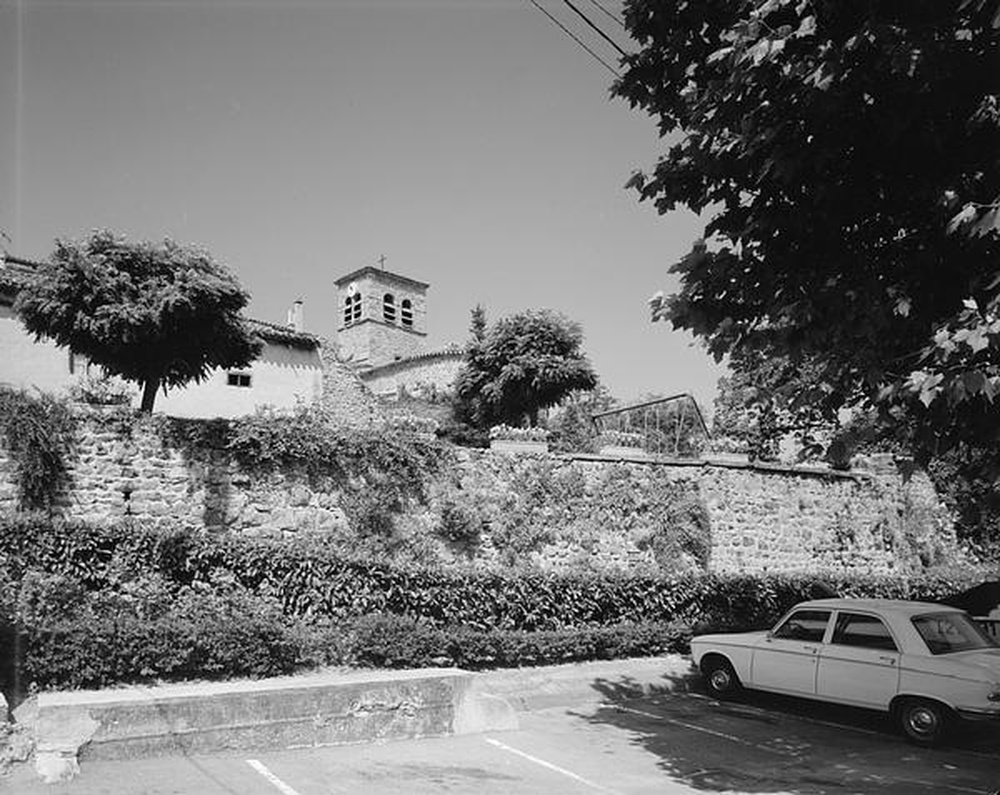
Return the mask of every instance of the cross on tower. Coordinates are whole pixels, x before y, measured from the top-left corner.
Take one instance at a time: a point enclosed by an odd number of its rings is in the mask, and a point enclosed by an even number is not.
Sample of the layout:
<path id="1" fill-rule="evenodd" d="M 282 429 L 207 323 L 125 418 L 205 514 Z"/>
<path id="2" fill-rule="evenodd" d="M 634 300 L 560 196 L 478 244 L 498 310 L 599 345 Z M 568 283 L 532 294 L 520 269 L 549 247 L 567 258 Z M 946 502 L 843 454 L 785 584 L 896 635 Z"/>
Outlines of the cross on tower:
<path id="1" fill-rule="evenodd" d="M 385 270 L 385 264 L 386 256 L 383 254 L 379 256 L 378 261 L 382 270 Z"/>

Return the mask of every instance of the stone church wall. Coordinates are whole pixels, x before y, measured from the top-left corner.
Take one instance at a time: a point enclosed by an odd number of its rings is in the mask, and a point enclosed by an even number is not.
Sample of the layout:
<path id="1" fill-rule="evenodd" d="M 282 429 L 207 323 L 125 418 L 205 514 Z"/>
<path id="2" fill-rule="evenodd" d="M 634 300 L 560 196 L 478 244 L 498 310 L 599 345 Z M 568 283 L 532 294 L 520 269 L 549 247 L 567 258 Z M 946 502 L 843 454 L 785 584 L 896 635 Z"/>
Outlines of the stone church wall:
<path id="1" fill-rule="evenodd" d="M 398 362 L 385 365 L 363 373 L 361 377 L 374 394 L 392 399 L 396 397 L 401 391 L 410 397 L 430 399 L 452 393 L 456 377 L 464 362 L 464 353 L 427 354 Z"/>

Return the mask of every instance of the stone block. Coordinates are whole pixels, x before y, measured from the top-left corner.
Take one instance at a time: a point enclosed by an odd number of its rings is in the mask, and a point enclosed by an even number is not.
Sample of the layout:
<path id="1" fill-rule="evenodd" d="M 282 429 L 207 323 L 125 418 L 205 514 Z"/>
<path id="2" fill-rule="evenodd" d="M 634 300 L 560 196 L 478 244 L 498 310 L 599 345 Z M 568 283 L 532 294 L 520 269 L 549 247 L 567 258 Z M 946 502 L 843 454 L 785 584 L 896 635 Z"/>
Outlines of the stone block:
<path id="1" fill-rule="evenodd" d="M 288 504 L 293 507 L 303 507 L 309 505 L 312 499 L 312 493 L 306 486 L 299 484 L 294 484 L 288 492 Z"/>

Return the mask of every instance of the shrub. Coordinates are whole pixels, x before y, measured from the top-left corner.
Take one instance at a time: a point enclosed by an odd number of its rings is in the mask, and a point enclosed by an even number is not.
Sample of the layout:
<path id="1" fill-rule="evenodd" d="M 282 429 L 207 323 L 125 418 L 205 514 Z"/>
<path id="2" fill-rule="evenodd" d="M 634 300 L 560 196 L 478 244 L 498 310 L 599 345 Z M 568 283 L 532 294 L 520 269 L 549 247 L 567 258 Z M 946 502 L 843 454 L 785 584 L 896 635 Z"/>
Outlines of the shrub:
<path id="1" fill-rule="evenodd" d="M 116 376 L 110 376 L 95 367 L 81 375 L 69 388 L 70 397 L 75 401 L 91 405 L 102 406 L 122 406 L 130 404 L 135 393 L 135 388 L 126 381 Z"/>
<path id="2" fill-rule="evenodd" d="M 492 440 L 503 440 L 522 441 L 543 442 L 547 440 L 549 436 L 549 431 L 543 428 L 537 427 L 515 427 L 504 424 L 492 426 L 489 431 L 489 438 Z"/>
<path id="3" fill-rule="evenodd" d="M 483 520 L 476 506 L 464 501 L 449 499 L 441 505 L 441 522 L 436 531 L 437 535 L 450 543 L 471 546 L 478 544 L 481 539 Z"/>
<path id="4" fill-rule="evenodd" d="M 488 431 L 477 428 L 472 425 L 449 418 L 443 421 L 436 434 L 439 439 L 459 446 L 473 448 L 487 448 L 491 445 Z"/>
<path id="5" fill-rule="evenodd" d="M 153 679 L 171 680 L 201 678 L 261 677 L 289 673 L 306 662 L 317 662 L 316 645 L 295 621 L 287 619 L 275 602 L 239 590 L 210 592 L 181 589 L 167 609 L 148 611 L 134 601 L 117 597 L 92 598 L 74 611 L 43 614 L 36 612 L 19 615 L 18 630 L 22 638 L 21 678 L 44 688 L 88 688 Z"/>
<path id="6" fill-rule="evenodd" d="M 598 442 L 600 446 L 616 446 L 640 449 L 644 447 L 646 439 L 645 434 L 637 432 L 630 432 L 611 430 L 606 430 L 601 432 L 598 438 Z"/>

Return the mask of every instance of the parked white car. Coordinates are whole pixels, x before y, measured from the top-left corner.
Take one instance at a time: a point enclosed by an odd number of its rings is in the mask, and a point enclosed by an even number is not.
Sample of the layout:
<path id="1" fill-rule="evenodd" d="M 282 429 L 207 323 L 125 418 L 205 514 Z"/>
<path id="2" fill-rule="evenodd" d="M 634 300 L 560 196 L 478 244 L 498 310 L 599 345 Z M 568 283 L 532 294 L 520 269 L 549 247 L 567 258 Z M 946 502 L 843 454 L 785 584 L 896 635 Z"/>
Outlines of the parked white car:
<path id="1" fill-rule="evenodd" d="M 718 697 L 728 697 L 744 687 L 887 711 L 894 716 L 907 739 L 928 746 L 942 740 L 955 716 L 968 719 L 1000 719 L 1000 646 L 963 611 L 939 604 L 877 599 L 824 599 L 799 603 L 769 631 L 695 636 L 691 643 L 693 660 L 704 676 L 709 690 Z"/>

